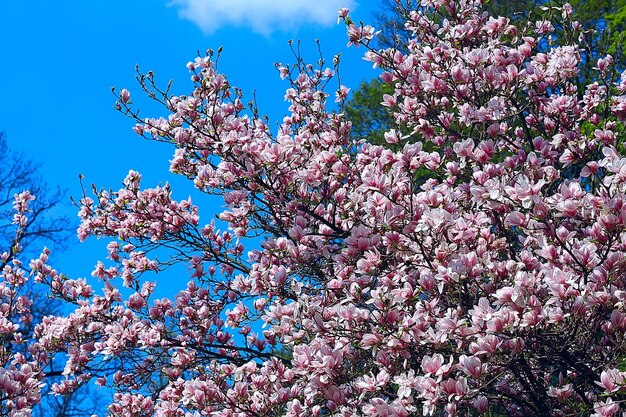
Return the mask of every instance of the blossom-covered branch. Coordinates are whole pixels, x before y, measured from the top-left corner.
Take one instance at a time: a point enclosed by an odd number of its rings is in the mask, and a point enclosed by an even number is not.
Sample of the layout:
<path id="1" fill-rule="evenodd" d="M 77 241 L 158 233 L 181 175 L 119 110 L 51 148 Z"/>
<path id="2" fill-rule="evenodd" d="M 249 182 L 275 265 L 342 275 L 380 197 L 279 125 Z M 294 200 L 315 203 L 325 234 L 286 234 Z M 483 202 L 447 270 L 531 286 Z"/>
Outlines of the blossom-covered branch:
<path id="1" fill-rule="evenodd" d="M 144 90 L 168 109 L 167 117 L 141 120 L 132 108 L 128 90 L 120 91 L 118 108 L 137 120 L 136 133 L 174 146 L 171 171 L 189 178 L 200 192 L 221 196 L 225 206 L 217 222 L 203 223 L 191 200 L 174 201 L 169 186 L 141 189 L 139 173 L 131 171 L 118 192 L 97 191 L 81 200 L 79 236 L 111 237 L 108 266 L 101 262 L 93 273 L 105 282 L 101 294 L 79 280 L 48 278 L 58 295 L 78 305 L 69 317 L 50 317 L 39 329 L 41 349 L 67 352 L 66 381 L 56 388 L 62 394 L 91 377 L 117 391 L 109 410 L 113 416 L 251 416 L 352 415 L 375 416 L 502 414 L 523 416 L 616 415 L 626 398 L 625 376 L 626 288 L 626 159 L 623 154 L 626 78 L 611 79 L 610 56 L 597 61 L 598 81 L 586 87 L 581 101 L 575 83 L 580 57 L 578 44 L 550 47 L 553 23 L 545 20 L 518 29 L 506 17 L 488 17 L 476 1 L 424 1 L 405 24 L 412 35 L 407 51 L 370 49 L 375 29 L 354 23 L 345 9 L 340 10 L 352 45 L 366 47 L 366 58 L 383 70 L 382 80 L 394 88 L 381 104 L 393 108 L 397 127 L 384 135 L 394 150 L 350 139 L 350 121 L 328 107 L 326 88 L 336 69 L 303 64 L 277 66 L 290 85 L 285 95 L 290 111 L 274 134 L 263 119 L 247 114 L 239 93 L 217 69 L 217 55 L 210 53 L 188 64 L 195 88 L 188 96 L 174 96 L 156 87 L 152 74 L 138 77 Z M 173 299 L 153 299 L 154 286 L 141 275 L 179 261 L 187 262 L 190 272 L 180 293 Z M 574 36 L 579 28 L 566 4 L 558 24 Z M 162 262 L 152 255 L 157 248 L 170 248 L 174 258 Z M 256 236 L 265 237 L 260 248 L 244 247 Z M 344 99 L 348 88 L 339 86 L 336 97 Z M 120 292 L 118 278 L 131 290 Z"/>

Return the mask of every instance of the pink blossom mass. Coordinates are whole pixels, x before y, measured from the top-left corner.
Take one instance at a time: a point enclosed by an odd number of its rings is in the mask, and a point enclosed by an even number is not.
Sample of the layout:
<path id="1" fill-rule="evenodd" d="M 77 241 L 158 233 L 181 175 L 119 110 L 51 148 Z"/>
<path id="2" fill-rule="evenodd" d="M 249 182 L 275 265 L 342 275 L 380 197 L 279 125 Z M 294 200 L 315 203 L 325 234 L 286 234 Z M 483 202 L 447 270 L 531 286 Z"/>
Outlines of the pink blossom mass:
<path id="1" fill-rule="evenodd" d="M 337 82 L 338 56 L 331 65 L 277 64 L 279 75 L 289 83 L 285 95 L 290 111 L 277 128 L 241 101 L 241 94 L 218 69 L 219 52 L 209 51 L 188 64 L 194 89 L 187 95 L 173 96 L 149 74 L 139 76 L 140 88 L 163 105 L 163 115 L 141 119 L 126 89 L 118 90 L 118 109 L 137 121 L 137 134 L 172 146 L 171 171 L 190 180 L 199 192 L 223 197 L 223 211 L 203 214 L 190 198 L 176 201 L 168 184 L 150 188 L 138 172 L 130 171 L 118 191 L 86 187 L 80 203 L 80 239 L 96 237 L 110 241 L 90 280 L 69 278 L 48 265 L 48 249 L 30 263 L 20 259 L 20 235 L 28 221 L 30 192 L 15 195 L 15 245 L 1 255 L 0 308 L 0 416 L 26 417 L 40 400 L 50 362 L 63 360 L 63 380 L 52 387 L 57 395 L 66 395 L 90 382 L 114 392 L 106 415 L 121 417 L 172 417 L 359 416 L 376 417 L 505 415 L 510 416 L 621 416 L 626 408 L 626 163 L 624 137 L 626 117 L 626 73 L 617 74 L 610 56 L 599 59 L 593 83 L 581 87 L 577 83 L 582 44 L 576 43 L 580 29 L 568 4 L 547 19 L 518 28 L 508 18 L 487 16 L 479 1 L 422 1 L 404 25 L 412 36 L 406 50 L 372 48 L 378 29 L 354 21 L 346 8 L 339 11 L 339 20 L 346 24 L 348 44 L 361 50 L 393 90 L 380 104 L 393 110 L 397 126 L 385 134 L 388 147 L 351 135 L 351 123 L 341 111 L 350 89 Z M 68 305 L 68 313 L 46 317 L 31 336 L 20 332 L 34 306 L 19 292 L 29 279 Z M 188 268 L 176 297 L 156 299 L 150 273 L 180 263 Z M 566 45 L 550 41 L 556 26 L 564 29 L 574 41 Z"/>

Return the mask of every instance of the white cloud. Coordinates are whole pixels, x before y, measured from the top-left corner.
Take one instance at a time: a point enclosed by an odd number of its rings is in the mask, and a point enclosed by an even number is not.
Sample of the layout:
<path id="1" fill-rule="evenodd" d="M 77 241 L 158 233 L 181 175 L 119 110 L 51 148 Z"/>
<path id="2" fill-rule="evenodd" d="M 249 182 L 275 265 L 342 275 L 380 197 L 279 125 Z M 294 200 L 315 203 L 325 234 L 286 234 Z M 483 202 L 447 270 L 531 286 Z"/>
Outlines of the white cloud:
<path id="1" fill-rule="evenodd" d="M 353 0 L 172 0 L 169 4 L 178 8 L 180 17 L 190 20 L 197 24 L 205 33 L 209 34 L 224 26 L 239 26 L 250 27 L 253 31 L 261 34 L 268 35 L 273 32 L 293 29 L 305 23 L 311 23 L 329 26 L 336 23 L 338 9 L 342 7 L 350 7 L 354 4 Z"/>

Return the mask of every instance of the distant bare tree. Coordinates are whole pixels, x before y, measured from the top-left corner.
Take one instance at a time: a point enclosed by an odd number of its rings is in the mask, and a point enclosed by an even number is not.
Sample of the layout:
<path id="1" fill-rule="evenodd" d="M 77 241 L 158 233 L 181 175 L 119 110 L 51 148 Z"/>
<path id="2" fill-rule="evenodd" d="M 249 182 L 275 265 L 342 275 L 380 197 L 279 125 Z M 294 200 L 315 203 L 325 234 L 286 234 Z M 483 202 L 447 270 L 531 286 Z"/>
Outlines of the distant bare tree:
<path id="1" fill-rule="evenodd" d="M 65 249 L 76 230 L 75 222 L 70 219 L 63 208 L 64 200 L 70 200 L 60 188 L 51 188 L 38 172 L 39 165 L 22 153 L 12 150 L 4 133 L 0 131 L 0 253 L 11 247 L 15 234 L 14 224 L 12 224 L 14 195 L 28 189 L 36 198 L 30 205 L 31 211 L 21 242 L 24 254 L 37 256 L 44 246 L 53 247 L 56 252 Z M 67 397 L 59 397 L 52 395 L 44 395 L 41 405 L 33 410 L 33 417 L 87 417 L 98 411 L 99 403 L 91 388 L 87 386 Z M 62 313 L 63 305 L 57 300 L 50 298 L 30 281 L 23 290 L 33 302 L 32 311 L 33 319 L 22 331 L 31 335 L 35 327 L 45 316 Z M 53 362 L 47 372 L 45 392 L 48 393 L 52 384 L 61 378 L 62 369 L 58 369 L 57 363 Z"/>

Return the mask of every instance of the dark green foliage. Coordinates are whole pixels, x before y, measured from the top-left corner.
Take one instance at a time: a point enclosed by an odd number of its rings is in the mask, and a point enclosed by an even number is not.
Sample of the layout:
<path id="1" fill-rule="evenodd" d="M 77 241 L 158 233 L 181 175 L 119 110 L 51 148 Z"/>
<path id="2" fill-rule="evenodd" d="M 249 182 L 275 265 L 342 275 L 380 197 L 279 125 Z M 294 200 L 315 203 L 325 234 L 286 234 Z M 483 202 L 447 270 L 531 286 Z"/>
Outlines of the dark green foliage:
<path id="1" fill-rule="evenodd" d="M 363 82 L 358 90 L 354 93 L 344 109 L 348 119 L 352 121 L 353 125 L 352 133 L 355 138 L 360 139 L 365 139 L 369 142 L 381 145 L 385 143 L 384 133 L 388 128 L 394 124 L 392 109 L 380 105 L 384 94 L 393 94 L 393 87 L 384 83 L 379 79 L 375 79 L 369 82 Z"/>
<path id="2" fill-rule="evenodd" d="M 588 79 L 592 77 L 592 69 L 595 65 L 598 57 L 609 54 L 613 56 L 616 67 L 619 71 L 626 69 L 626 47 L 624 43 L 624 30 L 626 30 L 626 0 L 573 0 L 572 5 L 574 9 L 574 19 L 580 21 L 585 31 L 585 41 L 587 48 L 583 56 L 585 60 L 581 68 L 581 79 Z"/>

